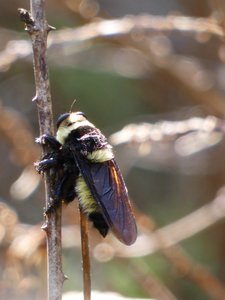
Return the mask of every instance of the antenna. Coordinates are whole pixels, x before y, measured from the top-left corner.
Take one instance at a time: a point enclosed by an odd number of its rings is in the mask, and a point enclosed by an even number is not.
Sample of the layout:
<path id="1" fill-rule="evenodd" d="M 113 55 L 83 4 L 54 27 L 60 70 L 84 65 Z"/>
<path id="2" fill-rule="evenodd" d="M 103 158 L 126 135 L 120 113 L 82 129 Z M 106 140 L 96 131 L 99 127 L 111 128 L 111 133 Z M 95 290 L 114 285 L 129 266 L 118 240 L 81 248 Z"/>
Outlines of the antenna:
<path id="1" fill-rule="evenodd" d="M 74 104 L 76 101 L 76 99 L 74 99 L 71 105 L 69 113 L 72 113 L 72 109 Z"/>

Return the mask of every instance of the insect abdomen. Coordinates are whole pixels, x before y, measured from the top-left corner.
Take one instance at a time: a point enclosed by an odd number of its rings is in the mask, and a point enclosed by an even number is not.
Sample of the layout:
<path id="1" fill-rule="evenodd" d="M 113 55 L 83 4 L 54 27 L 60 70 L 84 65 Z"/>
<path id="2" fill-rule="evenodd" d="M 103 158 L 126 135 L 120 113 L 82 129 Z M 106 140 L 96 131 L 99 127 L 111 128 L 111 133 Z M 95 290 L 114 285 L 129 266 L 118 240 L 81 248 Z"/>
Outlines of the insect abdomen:
<path id="1" fill-rule="evenodd" d="M 80 175 L 77 180 L 76 183 L 76 191 L 82 210 L 88 217 L 93 223 L 95 228 L 99 231 L 102 236 L 104 237 L 107 235 L 109 227 L 108 226 L 105 221 L 103 217 L 100 209 L 98 205 L 94 199 L 91 193 L 91 192 L 82 176 Z"/>
<path id="2" fill-rule="evenodd" d="M 95 228 L 98 229 L 98 230 L 103 237 L 105 237 L 107 235 L 109 228 L 109 227 L 106 223 L 101 213 L 97 212 L 92 212 L 89 216 L 90 221 L 92 221 L 94 225 Z"/>

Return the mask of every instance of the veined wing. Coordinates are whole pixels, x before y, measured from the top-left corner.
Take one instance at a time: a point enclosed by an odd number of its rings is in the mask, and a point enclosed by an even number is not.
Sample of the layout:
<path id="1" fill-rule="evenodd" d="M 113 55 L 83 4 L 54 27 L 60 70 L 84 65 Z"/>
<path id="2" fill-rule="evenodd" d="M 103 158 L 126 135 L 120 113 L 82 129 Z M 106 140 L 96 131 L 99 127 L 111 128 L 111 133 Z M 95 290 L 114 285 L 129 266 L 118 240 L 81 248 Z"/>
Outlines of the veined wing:
<path id="1" fill-rule="evenodd" d="M 92 163 L 82 157 L 74 152 L 73 153 L 79 169 L 86 183 L 90 190 L 95 201 L 97 202 L 101 209 L 106 222 L 119 240 L 127 245 L 130 245 L 134 243 L 137 237 L 137 229 L 135 219 L 131 207 L 127 191 L 122 175 L 116 162 L 114 159 L 101 163 Z"/>

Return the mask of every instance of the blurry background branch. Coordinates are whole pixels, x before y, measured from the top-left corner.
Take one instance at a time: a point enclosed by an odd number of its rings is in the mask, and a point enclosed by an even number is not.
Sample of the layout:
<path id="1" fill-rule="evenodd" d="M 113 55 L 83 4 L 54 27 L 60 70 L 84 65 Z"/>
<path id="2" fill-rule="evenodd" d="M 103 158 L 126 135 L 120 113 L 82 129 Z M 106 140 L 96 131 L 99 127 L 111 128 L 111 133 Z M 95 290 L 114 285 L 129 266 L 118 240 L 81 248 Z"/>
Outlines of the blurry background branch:
<path id="1" fill-rule="evenodd" d="M 164 16 L 143 15 L 141 16 L 130 16 L 119 19 L 109 20 L 102 20 L 85 25 L 75 29 L 63 29 L 53 33 L 49 39 L 49 48 L 50 46 L 54 56 L 54 47 L 59 47 L 64 48 L 70 46 L 75 43 L 83 43 L 93 39 L 99 38 L 130 34 L 133 39 L 139 41 L 144 38 L 143 34 L 150 34 L 156 31 L 157 33 L 168 31 L 187 31 L 194 35 L 203 34 L 210 35 L 206 38 L 209 38 L 211 34 L 220 37 L 224 37 L 223 30 L 216 20 L 212 18 L 195 18 L 180 16 Z M 18 59 L 24 59 L 32 54 L 30 43 L 26 40 L 10 40 L 5 49 L 0 52 L 0 70 L 6 71 L 10 66 L 13 63 Z"/>

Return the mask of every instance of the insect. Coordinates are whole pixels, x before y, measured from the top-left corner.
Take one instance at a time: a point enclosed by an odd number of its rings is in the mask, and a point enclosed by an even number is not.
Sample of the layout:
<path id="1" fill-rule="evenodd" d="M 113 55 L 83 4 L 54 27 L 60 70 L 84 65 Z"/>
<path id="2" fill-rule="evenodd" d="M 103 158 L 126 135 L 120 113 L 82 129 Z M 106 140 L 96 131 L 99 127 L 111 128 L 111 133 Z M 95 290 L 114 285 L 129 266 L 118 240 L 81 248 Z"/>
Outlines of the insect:
<path id="1" fill-rule="evenodd" d="M 110 229 L 121 242 L 127 245 L 134 243 L 137 237 L 137 231 L 136 224 L 129 199 L 127 189 L 121 173 L 115 160 L 111 145 L 107 141 L 104 135 L 91 123 L 88 120 L 84 113 L 80 112 L 71 112 L 60 115 L 57 122 L 57 130 L 56 137 L 49 135 L 43 135 L 36 140 L 40 144 L 46 144 L 50 150 L 41 160 L 35 163 L 36 169 L 40 174 L 49 170 L 55 172 L 56 178 L 53 188 L 53 202 L 49 208 L 47 208 L 47 213 L 55 209 L 60 202 L 68 203 L 72 201 L 77 197 L 82 211 L 86 214 L 88 218 L 104 238 Z"/>

